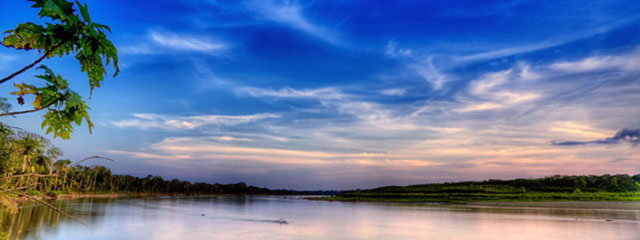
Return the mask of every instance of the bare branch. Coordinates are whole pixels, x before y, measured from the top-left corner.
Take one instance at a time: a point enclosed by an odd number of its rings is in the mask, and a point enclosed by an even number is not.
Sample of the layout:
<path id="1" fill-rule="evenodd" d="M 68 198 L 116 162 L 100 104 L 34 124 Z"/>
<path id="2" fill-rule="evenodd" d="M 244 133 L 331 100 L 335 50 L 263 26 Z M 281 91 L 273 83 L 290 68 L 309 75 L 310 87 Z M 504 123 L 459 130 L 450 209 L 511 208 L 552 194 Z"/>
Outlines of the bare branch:
<path id="1" fill-rule="evenodd" d="M 88 158 L 83 159 L 72 164 L 69 166 L 74 166 L 79 164 L 85 161 L 92 159 L 99 159 L 111 161 L 113 162 L 115 160 L 108 158 L 99 156 L 95 155 L 97 156 L 86 157 Z"/>

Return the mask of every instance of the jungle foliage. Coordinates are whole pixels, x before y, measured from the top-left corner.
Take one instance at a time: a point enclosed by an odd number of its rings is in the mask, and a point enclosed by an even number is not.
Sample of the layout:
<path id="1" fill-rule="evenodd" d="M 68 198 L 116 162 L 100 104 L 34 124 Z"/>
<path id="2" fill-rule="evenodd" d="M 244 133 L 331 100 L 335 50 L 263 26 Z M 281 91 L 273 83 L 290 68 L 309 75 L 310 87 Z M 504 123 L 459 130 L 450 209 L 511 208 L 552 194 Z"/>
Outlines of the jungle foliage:
<path id="1" fill-rule="evenodd" d="M 3 192 L 0 196 L 0 203 L 10 209 L 15 209 L 15 199 L 24 196 L 42 195 L 47 196 L 75 193 L 83 194 L 88 193 L 133 193 L 156 194 L 179 194 L 183 195 L 192 194 L 293 194 L 297 192 L 285 190 L 272 190 L 250 186 L 244 183 L 230 184 L 223 184 L 193 183 L 176 179 L 165 181 L 162 177 L 149 175 L 143 178 L 126 175 L 113 175 L 109 169 L 103 166 L 97 166 L 89 167 L 80 165 L 83 160 L 74 163 L 67 159 L 61 159 L 62 151 L 51 145 L 48 140 L 35 134 L 19 130 L 15 130 L 0 124 L 0 160 L 0 188 Z M 95 156 L 86 159 L 90 160 L 101 157 Z"/>

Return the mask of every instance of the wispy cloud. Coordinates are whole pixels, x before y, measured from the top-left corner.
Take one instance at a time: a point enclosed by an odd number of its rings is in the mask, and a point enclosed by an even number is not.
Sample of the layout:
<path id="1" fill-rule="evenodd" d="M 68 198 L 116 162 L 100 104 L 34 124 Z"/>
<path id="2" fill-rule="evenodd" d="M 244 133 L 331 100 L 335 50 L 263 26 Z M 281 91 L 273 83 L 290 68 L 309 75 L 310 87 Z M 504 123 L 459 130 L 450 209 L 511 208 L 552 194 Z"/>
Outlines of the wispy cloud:
<path id="1" fill-rule="evenodd" d="M 131 152 L 125 151 L 109 150 L 109 153 L 129 155 L 134 157 L 141 158 L 176 160 L 179 161 L 186 158 L 193 158 L 219 160 L 238 160 L 256 162 L 263 162 L 283 164 L 310 165 L 345 164 L 352 165 L 383 166 L 389 166 L 398 164 L 416 166 L 422 166 L 437 165 L 437 163 L 425 160 L 411 159 L 389 159 L 385 153 L 365 152 L 338 152 L 311 150 L 295 150 L 283 148 L 264 147 L 254 146 L 235 146 L 215 141 L 210 138 L 204 137 L 174 137 L 162 139 L 162 141 L 151 145 L 151 149 L 159 154 L 147 154 L 140 152 Z"/>
<path id="2" fill-rule="evenodd" d="M 594 138 L 605 138 L 614 135 L 615 131 L 604 129 L 599 128 L 585 124 L 582 124 L 570 121 L 561 121 L 559 122 L 553 122 L 550 126 L 548 130 L 550 131 L 557 132 L 570 135 L 573 137 Z"/>
<path id="3" fill-rule="evenodd" d="M 236 116 L 222 115 L 210 115 L 184 116 L 175 116 L 159 114 L 139 113 L 134 114 L 132 119 L 119 120 L 109 122 L 114 126 L 122 128 L 154 129 L 152 128 L 177 131 L 182 130 L 189 130 L 205 126 L 212 125 L 225 126 L 246 123 L 268 118 L 276 118 L 280 116 L 273 114 L 260 114 Z"/>
<path id="4" fill-rule="evenodd" d="M 211 53 L 222 50 L 228 47 L 225 43 L 215 41 L 205 36 L 199 36 L 195 34 L 181 34 L 165 31 L 150 30 L 143 43 L 127 46 L 120 47 L 122 54 L 147 54 L 164 53 L 172 51 L 185 51 L 204 52 Z"/>
<path id="5" fill-rule="evenodd" d="M 549 66 L 550 69 L 555 70 L 569 72 L 585 72 L 603 70 L 621 70 L 640 71 L 640 65 L 636 63 L 640 62 L 640 49 L 637 49 L 629 53 L 620 55 L 612 55 L 594 56 L 578 60 L 579 61 L 563 61 L 555 63 Z"/>
<path id="6" fill-rule="evenodd" d="M 630 18 L 632 19 L 623 19 L 588 30 L 585 31 L 558 37 L 546 40 L 539 41 L 535 43 L 512 47 L 501 48 L 459 57 L 458 61 L 470 62 L 486 60 L 504 57 L 537 51 L 554 47 L 597 35 L 603 33 L 607 32 L 621 25 L 636 19 Z"/>
<path id="7" fill-rule="evenodd" d="M 469 89 L 469 97 L 474 99 L 469 100 L 462 98 L 462 102 L 469 102 L 457 111 L 464 112 L 481 111 L 497 109 L 508 107 L 512 107 L 518 104 L 536 99 L 540 97 L 540 94 L 529 91 L 528 92 L 522 91 L 515 92 L 502 86 L 522 75 L 514 73 L 514 69 L 510 69 L 503 71 L 497 72 L 484 75 L 479 79 L 471 82 Z"/>
<path id="8" fill-rule="evenodd" d="M 577 145 L 598 144 L 602 144 L 606 145 L 624 143 L 630 143 L 636 145 L 640 142 L 640 129 L 623 129 L 617 133 L 612 137 L 598 140 L 588 141 L 552 141 L 552 145 L 559 146 L 573 146 Z"/>
<path id="9" fill-rule="evenodd" d="M 413 51 L 410 49 L 399 48 L 396 42 L 392 40 L 389 40 L 386 46 L 385 55 L 385 56 L 395 58 L 402 57 L 406 57 L 411 55 Z"/>
<path id="10" fill-rule="evenodd" d="M 287 98 L 304 98 L 341 99 L 347 96 L 335 88 L 329 87 L 325 88 L 313 89 L 303 89 L 299 90 L 288 87 L 279 89 L 279 90 L 259 88 L 249 87 L 241 87 L 236 89 L 236 93 L 241 94 L 246 94 L 257 97 L 264 97 Z"/>
<path id="11" fill-rule="evenodd" d="M 258 16 L 266 20 L 284 25 L 305 33 L 309 35 L 332 44 L 341 45 L 342 43 L 340 39 L 336 33 L 328 28 L 315 23 L 306 16 L 304 12 L 304 7 L 294 1 L 289 1 L 285 0 L 281 1 L 275 0 L 257 1 L 249 1 L 245 2 L 245 7 L 250 11 L 254 12 Z"/>
<path id="12" fill-rule="evenodd" d="M 433 62 L 433 58 L 429 56 L 426 60 L 420 61 L 415 62 L 410 65 L 413 70 L 425 80 L 432 85 L 434 90 L 441 90 L 445 83 L 452 81 L 452 76 L 442 73 L 440 69 L 436 68 Z"/>
<path id="13" fill-rule="evenodd" d="M 208 51 L 220 49 L 225 47 L 225 45 L 218 43 L 214 43 L 213 41 L 202 38 L 195 37 L 183 35 L 179 35 L 174 33 L 163 33 L 152 31 L 149 36 L 156 44 L 163 46 L 169 47 L 175 49 L 185 50 L 204 51 Z"/>
<path id="14" fill-rule="evenodd" d="M 397 43 L 393 41 L 389 41 L 384 51 L 385 56 L 399 59 L 406 62 L 407 67 L 423 78 L 432 85 L 434 90 L 443 90 L 447 83 L 455 81 L 454 76 L 445 73 L 453 69 L 470 65 L 475 63 L 539 51 L 559 46 L 587 38 L 613 30 L 620 26 L 636 19 L 637 18 L 629 18 L 616 21 L 587 30 L 572 34 L 564 35 L 527 44 L 515 45 L 509 42 L 506 47 L 502 45 L 495 46 L 487 50 L 469 54 L 450 52 L 438 54 L 438 51 L 430 50 L 426 52 L 407 48 L 400 48 Z M 624 62 L 617 58 L 607 59 L 605 55 L 604 57 L 598 57 L 583 59 L 579 62 L 558 62 L 556 66 L 550 67 L 560 70 L 586 70 L 592 68 L 636 68 L 640 68 L 631 62 Z M 459 47 L 454 45 L 445 47 L 448 49 Z M 487 48 L 486 44 L 477 47 L 480 48 Z M 538 77 L 533 75 L 527 75 L 530 77 Z M 473 52 L 471 49 L 464 52 Z M 527 74 L 526 70 L 523 74 Z M 442 64 L 435 64 L 442 62 Z"/>

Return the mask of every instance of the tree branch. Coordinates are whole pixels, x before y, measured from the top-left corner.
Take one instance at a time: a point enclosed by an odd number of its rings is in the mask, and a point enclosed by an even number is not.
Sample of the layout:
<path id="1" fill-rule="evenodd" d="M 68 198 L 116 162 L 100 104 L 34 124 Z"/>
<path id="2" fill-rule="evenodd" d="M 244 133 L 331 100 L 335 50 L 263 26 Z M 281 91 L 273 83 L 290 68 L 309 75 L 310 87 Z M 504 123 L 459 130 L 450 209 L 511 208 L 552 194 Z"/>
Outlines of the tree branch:
<path id="1" fill-rule="evenodd" d="M 54 104 L 59 99 L 56 99 L 56 100 L 51 103 L 50 103 L 39 108 L 31 109 L 32 110 L 18 111 L 14 112 L 0 113 L 0 117 L 7 116 L 14 116 L 14 115 L 30 113 L 45 109 Z"/>
<path id="2" fill-rule="evenodd" d="M 1 84 L 24 72 L 37 64 L 46 58 L 53 52 L 62 45 L 67 42 L 65 41 L 62 42 L 56 45 L 51 49 L 50 50 L 45 52 L 45 54 L 36 60 L 32 63 L 15 72 L 8 76 L 0 80 L 0 84 Z"/>
<path id="3" fill-rule="evenodd" d="M 95 156 L 88 157 L 72 164 L 69 166 L 74 166 L 79 164 L 85 161 L 92 159 L 101 159 L 111 161 L 113 162 L 114 160 L 109 158 L 98 156 L 97 155 Z"/>

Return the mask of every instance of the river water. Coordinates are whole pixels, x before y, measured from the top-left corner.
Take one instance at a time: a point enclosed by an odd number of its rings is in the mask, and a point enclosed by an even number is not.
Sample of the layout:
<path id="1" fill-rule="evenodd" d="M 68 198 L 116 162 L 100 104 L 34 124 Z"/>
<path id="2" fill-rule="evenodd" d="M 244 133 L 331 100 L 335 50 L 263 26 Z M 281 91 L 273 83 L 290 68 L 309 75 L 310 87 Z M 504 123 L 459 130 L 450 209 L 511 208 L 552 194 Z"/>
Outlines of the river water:
<path id="1" fill-rule="evenodd" d="M 219 196 L 215 197 L 173 197 L 64 200 L 53 202 L 57 206 L 87 222 L 88 226 L 84 226 L 40 205 L 25 203 L 17 214 L 0 213 L 3 230 L 9 233 L 12 239 L 141 239 L 462 239 L 574 239 L 578 240 L 601 239 L 621 239 L 640 240 L 640 210 L 521 208 L 474 207 L 457 205 L 378 203 L 331 202 L 306 200 L 300 197 L 262 196 L 245 197 L 237 196 Z"/>

